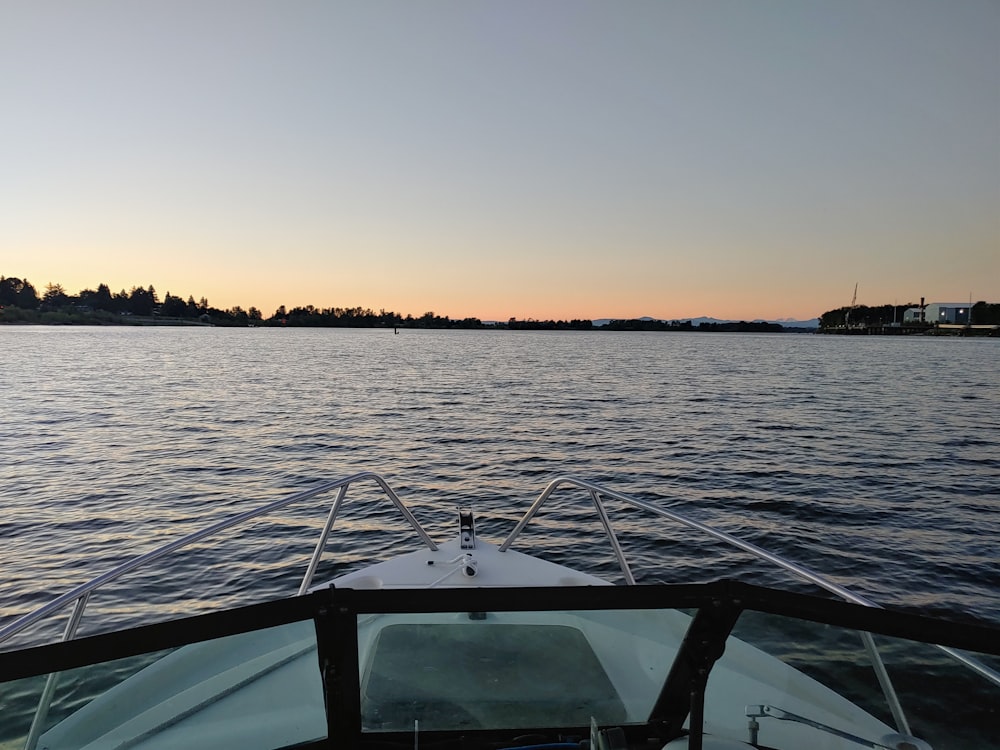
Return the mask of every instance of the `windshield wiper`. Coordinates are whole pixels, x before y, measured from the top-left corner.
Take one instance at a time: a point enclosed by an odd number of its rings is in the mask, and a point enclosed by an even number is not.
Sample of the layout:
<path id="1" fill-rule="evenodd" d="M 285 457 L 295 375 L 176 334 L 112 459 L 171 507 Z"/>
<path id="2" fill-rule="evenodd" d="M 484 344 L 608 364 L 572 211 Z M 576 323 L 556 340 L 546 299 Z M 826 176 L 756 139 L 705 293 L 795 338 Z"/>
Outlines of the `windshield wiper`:
<path id="1" fill-rule="evenodd" d="M 770 705 L 759 704 L 747 706 L 745 712 L 747 717 L 751 719 L 750 724 L 751 744 L 756 745 L 758 727 L 757 718 L 769 718 L 800 723 L 875 750 L 932 750 L 931 746 L 924 741 L 908 735 L 894 734 L 887 735 L 878 741 L 869 740 L 825 724 Z"/>

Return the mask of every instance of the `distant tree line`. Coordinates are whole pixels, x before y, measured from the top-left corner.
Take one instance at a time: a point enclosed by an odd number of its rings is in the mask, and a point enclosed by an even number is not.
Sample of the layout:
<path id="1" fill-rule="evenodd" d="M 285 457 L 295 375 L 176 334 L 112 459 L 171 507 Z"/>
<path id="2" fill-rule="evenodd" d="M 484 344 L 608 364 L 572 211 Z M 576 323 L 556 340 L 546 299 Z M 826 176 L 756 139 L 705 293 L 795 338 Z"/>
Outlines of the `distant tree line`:
<path id="1" fill-rule="evenodd" d="M 918 307 L 917 303 L 910 302 L 902 305 L 892 305 L 870 306 L 862 305 L 841 307 L 824 313 L 819 317 L 821 329 L 852 327 L 874 327 L 887 326 L 893 323 L 903 324 L 904 313 L 908 308 Z M 972 306 L 971 323 L 978 325 L 1000 325 L 1000 303 L 988 303 L 981 300 Z M 911 323 L 907 325 L 929 327 L 931 323 Z"/>
<path id="2" fill-rule="evenodd" d="M 310 305 L 286 310 L 285 306 L 280 306 L 266 324 L 296 327 L 375 327 L 432 328 L 438 329 L 457 328 L 482 328 L 487 326 L 479 318 L 452 319 L 447 316 L 439 316 L 433 312 L 427 312 L 418 318 L 408 314 L 404 316 L 394 312 L 382 310 L 376 312 L 367 308 L 330 308 L 320 309 Z"/>
<path id="3" fill-rule="evenodd" d="M 1000 325 L 1000 303 L 988 303 L 981 301 L 974 304 L 971 311 L 972 315 L 971 320 L 973 324 L 984 325 Z"/>
<path id="4" fill-rule="evenodd" d="M 196 301 L 191 294 L 185 299 L 167 292 L 161 300 L 153 285 L 146 287 L 137 286 L 113 294 L 107 284 L 99 284 L 96 289 L 85 289 L 72 296 L 59 284 L 48 284 L 42 294 L 26 279 L 0 276 L 0 322 L 17 323 L 123 324 L 138 323 L 198 323 L 216 325 L 245 325 L 307 327 L 393 327 L 416 328 L 482 328 L 487 326 L 478 318 L 452 319 L 429 311 L 418 317 L 382 310 L 377 312 L 366 308 L 317 308 L 311 305 L 289 309 L 282 305 L 267 319 L 256 306 L 245 309 L 240 306 L 222 309 L 211 306 L 205 296 Z"/>
<path id="5" fill-rule="evenodd" d="M 593 320 L 575 319 L 567 321 L 541 320 L 531 319 L 521 320 L 511 317 L 506 323 L 501 326 L 512 330 L 590 330 L 594 328 Z"/>
<path id="6" fill-rule="evenodd" d="M 143 287 L 139 286 L 113 293 L 107 284 L 99 284 L 96 289 L 85 289 L 74 295 L 68 294 L 62 285 L 49 283 L 41 295 L 27 279 L 0 276 L 0 307 L 5 311 L 1 320 L 8 322 L 62 322 L 103 324 L 128 322 L 121 317 L 160 318 L 168 320 L 244 324 L 262 318 L 260 311 L 252 307 L 245 311 L 238 306 L 225 310 L 211 307 L 204 296 L 197 303 L 191 295 L 185 300 L 168 292 L 161 299 L 153 286 Z"/>
<path id="7" fill-rule="evenodd" d="M 595 327 L 591 319 L 543 320 L 511 318 L 505 322 L 487 323 L 473 317 L 454 319 L 428 311 L 418 317 L 382 310 L 376 311 L 366 308 L 319 308 L 309 305 L 288 309 L 283 305 L 267 318 L 255 307 L 221 309 L 211 306 L 206 298 L 182 297 L 167 292 L 161 299 L 152 284 L 114 292 L 104 283 L 71 295 L 59 284 L 48 283 L 41 294 L 27 279 L 0 276 L 0 323 L 68 323 L 77 324 L 182 323 L 241 326 L 336 327 L 373 327 L 455 329 L 504 328 L 515 330 L 576 330 L 643 331 L 776 332 L 793 330 L 776 323 L 754 321 L 694 323 L 690 320 L 621 319 L 611 321 L 602 327 Z M 882 326 L 902 321 L 904 310 L 917 305 L 913 302 L 899 305 L 843 307 L 823 313 L 819 320 L 821 329 L 851 326 Z M 973 324 L 1000 325 L 1000 304 L 980 301 L 972 306 Z"/>
<path id="8" fill-rule="evenodd" d="M 608 330 L 629 331 L 680 331 L 777 333 L 788 330 L 779 324 L 760 321 L 716 322 L 705 321 L 696 325 L 690 320 L 677 320 L 669 321 L 645 319 L 612 320 L 607 325 Z"/>
<path id="9" fill-rule="evenodd" d="M 832 328 L 850 326 L 859 326 L 868 327 L 888 325 L 894 322 L 902 322 L 904 310 L 917 305 L 914 303 L 908 303 L 901 305 L 892 305 L 870 306 L 862 305 L 841 307 L 824 313 L 819 318 L 821 328 Z"/>

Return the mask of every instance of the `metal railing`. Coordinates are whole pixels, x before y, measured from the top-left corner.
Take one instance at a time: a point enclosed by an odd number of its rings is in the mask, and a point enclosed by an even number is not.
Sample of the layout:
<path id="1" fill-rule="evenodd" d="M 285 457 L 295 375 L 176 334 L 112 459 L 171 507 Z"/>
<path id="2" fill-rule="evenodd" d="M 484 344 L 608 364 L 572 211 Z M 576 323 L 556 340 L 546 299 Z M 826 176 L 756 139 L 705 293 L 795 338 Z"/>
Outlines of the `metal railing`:
<path id="1" fill-rule="evenodd" d="M 73 639 L 92 593 L 108 583 L 193 543 L 243 523 L 335 490 L 339 491 L 329 513 L 298 590 L 299 595 L 307 592 L 327 544 L 329 536 L 351 484 L 369 480 L 377 484 L 430 550 L 436 551 L 438 547 L 383 478 L 374 472 L 360 472 L 338 480 L 327 482 L 248 511 L 234 515 L 135 558 L 73 589 L 0 629 L 0 644 L 37 622 L 74 605 L 61 640 Z M 610 498 L 695 530 L 724 543 L 737 548 L 824 589 L 849 602 L 875 608 L 879 605 L 829 580 L 816 572 L 767 551 L 751 543 L 683 515 L 630 496 L 572 476 L 558 476 L 550 482 L 499 547 L 500 552 L 506 551 L 553 493 L 562 486 L 571 486 L 588 492 L 627 585 L 635 585 L 635 580 L 610 521 L 603 498 Z M 884 665 L 870 634 L 863 633 L 862 638 L 899 731 L 909 734 L 909 727 Z M 33 748 L 44 723 L 58 677 L 54 674 L 49 676 L 29 734 L 27 748 Z M 949 647 L 937 646 L 941 651 L 999 687 L 1000 673 L 963 653 Z"/>
<path id="2" fill-rule="evenodd" d="M 75 637 L 87 605 L 93 592 L 134 570 L 138 569 L 193 543 L 240 524 L 338 489 L 338 494 L 329 514 L 299 589 L 300 595 L 307 590 L 324 551 L 329 535 L 349 487 L 355 482 L 370 480 L 376 483 L 409 523 L 424 543 L 433 551 L 438 547 L 382 477 L 372 472 L 361 472 L 336 481 L 328 482 L 311 489 L 299 492 L 252 510 L 237 514 L 135 558 L 69 591 L 30 613 L 24 615 L 0 630 L 0 644 L 30 626 L 60 611 L 72 603 L 74 607 L 63 633 L 62 640 L 67 641 Z M 25 742 L 25 750 L 34 750 L 42 732 L 59 679 L 58 672 L 48 675 Z"/>
<path id="3" fill-rule="evenodd" d="M 548 499 L 559 487 L 567 485 L 588 491 L 627 584 L 632 585 L 635 581 L 613 529 L 601 497 L 611 498 L 703 533 L 717 540 L 740 549 L 822 588 L 849 602 L 879 609 L 879 605 L 831 581 L 814 571 L 785 559 L 751 543 L 683 515 L 573 476 L 560 476 L 552 479 L 498 549 L 502 552 L 506 551 Z M 906 735 L 910 735 L 910 727 L 890 678 L 871 634 L 861 632 L 861 638 L 898 729 Z M 938 645 L 938 649 L 994 684 L 1000 687 L 1000 673 L 956 649 Z"/>
<path id="4" fill-rule="evenodd" d="M 193 543 L 250 520 L 267 515 L 291 505 L 340 489 L 304 577 L 300 592 L 304 592 L 313 576 L 335 520 L 350 485 L 363 480 L 371 480 L 377 484 L 431 550 L 436 550 L 437 546 L 383 478 L 374 472 L 361 472 L 341 479 L 325 483 L 311 489 L 299 492 L 249 511 L 237 514 L 132 559 L 89 581 L 74 588 L 39 608 L 15 620 L 0 630 L 0 644 L 33 624 L 48 617 L 75 602 L 75 606 L 70 622 L 73 626 L 64 633 L 63 641 L 73 638 L 89 597 L 94 591 L 132 571 L 147 565 Z"/>

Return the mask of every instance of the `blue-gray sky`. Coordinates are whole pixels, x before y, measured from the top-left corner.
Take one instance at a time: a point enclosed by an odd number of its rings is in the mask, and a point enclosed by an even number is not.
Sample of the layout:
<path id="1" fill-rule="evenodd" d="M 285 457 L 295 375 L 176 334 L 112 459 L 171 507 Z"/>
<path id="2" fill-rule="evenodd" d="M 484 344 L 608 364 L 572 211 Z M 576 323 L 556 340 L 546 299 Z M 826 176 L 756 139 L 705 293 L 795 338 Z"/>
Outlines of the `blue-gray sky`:
<path id="1" fill-rule="evenodd" d="M 356 306 L 487 318 L 656 317 L 806 318 L 849 303 L 856 282 L 860 302 L 1000 300 L 1000 4 L 994 0 L 812 0 L 604 2 L 550 0 L 538 2 L 172 0 L 168 2 L 7 0 L 0 11 L 0 273 L 62 284 L 71 292 L 106 281 L 115 290 L 154 283 L 159 293 L 206 295 L 214 306 Z"/>

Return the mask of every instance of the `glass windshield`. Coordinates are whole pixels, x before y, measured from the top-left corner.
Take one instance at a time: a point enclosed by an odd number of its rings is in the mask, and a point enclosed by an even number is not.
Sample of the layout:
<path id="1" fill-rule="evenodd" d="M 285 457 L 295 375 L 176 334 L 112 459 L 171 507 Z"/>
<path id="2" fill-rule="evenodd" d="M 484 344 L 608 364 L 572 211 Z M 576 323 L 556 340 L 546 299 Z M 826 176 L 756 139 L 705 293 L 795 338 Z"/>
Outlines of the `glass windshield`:
<path id="1" fill-rule="evenodd" d="M 861 628 L 970 646 L 996 654 L 996 632 L 731 583 L 684 587 L 589 587 L 396 591 L 334 589 L 245 608 L 0 655 L 0 748 L 131 748 L 138 750 L 183 747 L 274 749 L 335 740 L 340 748 L 426 747 L 460 736 L 468 750 L 516 747 L 527 734 L 562 743 L 564 738 L 608 737 L 598 750 L 625 745 L 683 750 L 704 731 L 707 748 L 759 746 L 773 750 L 855 750 L 859 747 L 917 750 L 993 747 L 1000 693 L 996 659 L 970 654 L 987 665 L 962 663 L 936 647 L 898 637 L 868 636 Z M 764 614 L 751 608 L 810 617 Z"/>
<path id="2" fill-rule="evenodd" d="M 611 610 L 512 611 L 417 614 L 366 614 L 357 616 L 361 726 L 362 733 L 487 730 L 586 727 L 593 720 L 602 727 L 650 727 L 679 716 L 685 728 L 690 725 L 692 688 L 671 670 L 694 618 L 674 609 L 615 609 Z M 995 715 L 984 706 L 1000 706 L 1000 690 L 933 646 L 883 637 L 873 640 L 859 631 L 788 617 L 742 611 L 719 659 L 712 663 L 704 691 L 704 734 L 782 750 L 796 748 L 851 750 L 859 747 L 924 748 L 927 741 L 934 749 L 987 747 Z M 701 645 L 694 643 L 680 661 L 699 662 Z M 880 680 L 875 660 L 881 661 L 888 681 Z"/>
<path id="3" fill-rule="evenodd" d="M 440 730 L 586 726 L 593 717 L 601 725 L 645 722 L 656 700 L 690 618 L 674 610 L 611 610 L 591 611 L 457 613 L 425 615 L 367 615 L 358 618 L 362 723 L 363 731 L 411 731 L 416 720 L 421 730 Z"/>
<path id="4" fill-rule="evenodd" d="M 208 748 L 231 747 L 278 748 L 326 737 L 327 729 L 322 683 L 316 656 L 315 628 L 310 620 L 211 640 L 169 650 L 98 663 L 58 673 L 15 680 L 0 685 L 0 748 L 50 748 L 114 748 L 143 747 Z"/>
<path id="5" fill-rule="evenodd" d="M 749 611 L 743 612 L 726 644 L 725 654 L 716 664 L 709 677 L 705 702 L 705 733 L 774 748 L 835 748 L 886 747 L 910 750 L 983 748 L 992 746 L 997 717 L 994 707 L 1000 706 L 1000 688 L 964 666 L 936 646 L 788 617 Z"/>

